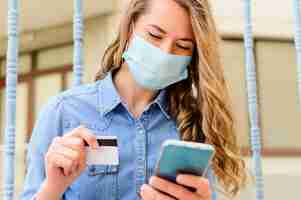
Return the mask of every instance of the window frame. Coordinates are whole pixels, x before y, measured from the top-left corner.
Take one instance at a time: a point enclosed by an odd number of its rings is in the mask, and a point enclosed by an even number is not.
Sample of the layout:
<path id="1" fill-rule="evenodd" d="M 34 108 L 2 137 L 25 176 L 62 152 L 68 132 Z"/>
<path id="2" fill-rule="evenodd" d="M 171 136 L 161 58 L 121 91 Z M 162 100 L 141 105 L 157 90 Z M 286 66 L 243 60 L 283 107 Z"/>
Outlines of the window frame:
<path id="1" fill-rule="evenodd" d="M 281 148 L 265 147 L 264 134 L 265 133 L 261 132 L 261 136 L 262 148 L 261 152 L 264 157 L 300 157 L 301 155 L 301 147 L 299 148 Z M 260 42 L 264 41 L 279 42 L 286 42 L 293 43 L 294 45 L 294 40 L 290 38 L 276 38 L 260 37 L 256 37 L 255 35 L 254 40 L 254 47 L 253 51 L 254 55 L 256 70 L 258 76 L 258 66 L 259 66 L 257 58 L 257 43 Z M 250 137 L 250 124 L 248 119 L 249 129 L 248 128 L 249 141 L 249 146 L 247 147 L 241 147 L 241 152 L 243 156 L 247 156 L 248 157 L 252 155 L 252 151 Z M 239 41 L 243 43 L 245 41 L 244 40 L 243 36 L 235 36 L 227 35 L 225 36 L 221 36 L 222 41 L 223 40 L 230 41 Z M 258 88 L 257 87 L 258 107 L 258 115 L 259 119 L 258 122 L 259 122 L 258 126 L 261 127 L 262 120 L 261 119 L 261 111 L 260 96 L 260 92 Z M 259 81 L 257 76 L 257 85 L 259 85 Z M 244 62 L 245 64 L 245 59 Z M 246 81 L 246 76 L 245 79 Z"/>
<path id="2" fill-rule="evenodd" d="M 61 92 L 67 88 L 67 77 L 69 72 L 72 72 L 73 68 L 73 64 L 72 63 L 55 67 L 48 68 L 44 69 L 38 69 L 37 54 L 46 50 L 58 48 L 70 46 L 71 44 L 67 44 L 61 45 L 53 47 L 40 49 L 34 51 L 21 53 L 21 55 L 25 54 L 30 56 L 31 62 L 30 71 L 26 73 L 18 74 L 18 84 L 25 82 L 28 86 L 28 94 L 27 105 L 28 109 L 27 116 L 27 128 L 26 132 L 28 135 L 26 136 L 27 140 L 28 143 L 34 126 L 35 118 L 35 100 L 36 98 L 34 81 L 36 78 L 56 74 L 61 74 Z M 0 90 L 5 89 L 6 81 L 4 76 L 0 76 Z M 0 57 L 1 65 L 6 57 Z M 0 118 L 0 120 L 5 120 L 3 119 Z M 5 65 L 4 68 L 5 71 Z"/>

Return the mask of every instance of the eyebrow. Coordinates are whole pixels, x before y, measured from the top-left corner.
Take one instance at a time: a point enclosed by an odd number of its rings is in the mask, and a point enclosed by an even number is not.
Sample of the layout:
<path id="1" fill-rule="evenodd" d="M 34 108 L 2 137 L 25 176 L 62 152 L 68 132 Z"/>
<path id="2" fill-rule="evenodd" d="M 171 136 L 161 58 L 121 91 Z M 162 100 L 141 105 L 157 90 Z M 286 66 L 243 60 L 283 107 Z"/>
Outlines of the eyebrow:
<path id="1" fill-rule="evenodd" d="M 167 32 L 160 27 L 156 25 L 152 24 L 150 24 L 150 26 L 156 29 L 162 33 L 165 34 L 167 34 Z M 190 38 L 179 38 L 179 40 L 186 41 L 194 43 L 194 40 Z"/>

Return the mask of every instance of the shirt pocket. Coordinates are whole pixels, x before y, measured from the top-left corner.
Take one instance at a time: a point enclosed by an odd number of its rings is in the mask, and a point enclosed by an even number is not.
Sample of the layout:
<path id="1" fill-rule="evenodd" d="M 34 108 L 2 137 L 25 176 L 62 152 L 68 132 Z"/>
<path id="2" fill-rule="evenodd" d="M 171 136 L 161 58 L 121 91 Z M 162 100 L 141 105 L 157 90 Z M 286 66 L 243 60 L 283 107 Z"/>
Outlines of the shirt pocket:
<path id="1" fill-rule="evenodd" d="M 90 165 L 86 169 L 76 181 L 70 186 L 69 193 L 70 194 L 66 193 L 66 199 L 79 200 L 118 200 L 118 176 L 119 166 L 107 165 Z"/>

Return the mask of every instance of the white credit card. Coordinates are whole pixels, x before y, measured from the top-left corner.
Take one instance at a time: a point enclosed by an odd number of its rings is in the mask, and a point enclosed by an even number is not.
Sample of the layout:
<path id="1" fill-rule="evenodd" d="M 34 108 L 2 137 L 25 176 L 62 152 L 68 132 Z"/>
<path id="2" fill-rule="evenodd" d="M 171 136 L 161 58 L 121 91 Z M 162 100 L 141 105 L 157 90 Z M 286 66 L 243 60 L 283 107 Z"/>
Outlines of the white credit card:
<path id="1" fill-rule="evenodd" d="M 115 136 L 97 136 L 97 141 L 99 145 L 98 149 L 93 149 L 86 144 L 87 157 L 86 160 L 87 165 L 118 165 L 119 163 L 119 154 L 118 150 L 117 137 Z"/>

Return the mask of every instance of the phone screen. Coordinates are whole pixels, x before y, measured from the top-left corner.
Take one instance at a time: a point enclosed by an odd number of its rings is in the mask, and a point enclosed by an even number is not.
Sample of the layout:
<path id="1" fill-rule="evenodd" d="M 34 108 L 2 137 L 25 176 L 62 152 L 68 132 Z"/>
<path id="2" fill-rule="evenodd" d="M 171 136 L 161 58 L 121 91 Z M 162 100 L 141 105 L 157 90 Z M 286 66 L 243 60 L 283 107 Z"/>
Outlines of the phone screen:
<path id="1" fill-rule="evenodd" d="M 160 157 L 157 163 L 156 168 L 156 175 L 160 177 L 176 183 L 176 178 L 178 174 L 189 174 L 199 176 L 205 176 L 208 168 L 210 164 L 214 153 L 214 149 L 211 145 L 199 143 L 182 141 L 174 140 L 167 140 L 162 146 Z"/>

